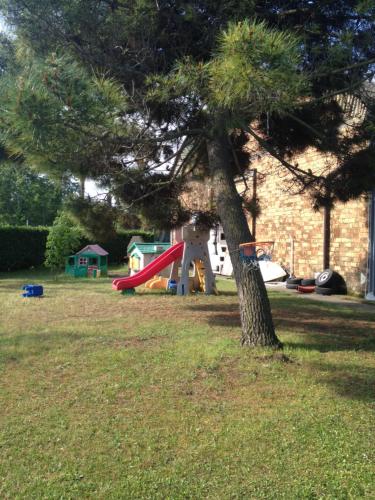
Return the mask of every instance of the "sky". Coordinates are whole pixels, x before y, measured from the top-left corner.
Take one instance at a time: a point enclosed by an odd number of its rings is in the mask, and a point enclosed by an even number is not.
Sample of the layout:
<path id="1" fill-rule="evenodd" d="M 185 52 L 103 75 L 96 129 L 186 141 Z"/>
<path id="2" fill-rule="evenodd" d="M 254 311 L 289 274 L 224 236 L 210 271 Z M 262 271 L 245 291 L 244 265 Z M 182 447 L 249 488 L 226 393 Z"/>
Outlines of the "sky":
<path id="1" fill-rule="evenodd" d="M 2 16 L 0 14 L 0 32 L 2 32 L 7 31 L 7 27 L 4 20 Z"/>
<path id="2" fill-rule="evenodd" d="M 86 189 L 87 194 L 91 196 L 96 196 L 98 193 L 98 189 L 94 181 L 92 180 L 88 180 L 85 187 Z M 8 31 L 7 30 L 7 26 L 2 16 L 0 16 L 0 32 Z M 103 192 L 103 190 L 100 191 Z"/>
<path id="3" fill-rule="evenodd" d="M 86 181 L 85 185 L 85 189 L 87 194 L 93 197 L 97 195 L 98 193 L 98 189 L 96 183 L 92 180 L 90 179 Z M 100 192 L 103 193 L 103 189 L 102 188 Z"/>

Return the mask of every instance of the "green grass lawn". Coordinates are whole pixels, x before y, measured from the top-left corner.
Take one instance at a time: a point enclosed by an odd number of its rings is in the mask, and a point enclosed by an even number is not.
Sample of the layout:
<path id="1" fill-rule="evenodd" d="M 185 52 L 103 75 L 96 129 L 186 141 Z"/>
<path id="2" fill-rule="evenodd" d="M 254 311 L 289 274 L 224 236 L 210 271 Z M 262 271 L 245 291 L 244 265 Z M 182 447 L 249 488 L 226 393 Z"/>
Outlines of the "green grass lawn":
<path id="1" fill-rule="evenodd" d="M 285 356 L 265 350 L 248 350 L 239 347 L 240 330 L 237 301 L 232 281 L 219 281 L 220 296 L 175 297 L 160 293 L 139 292 L 135 297 L 125 297 L 111 290 L 110 279 L 77 280 L 34 272 L 0 275 L 0 498 L 52 498 L 246 499 L 323 499 L 375 498 L 375 309 L 303 300 L 285 293 L 270 292 L 277 333 L 285 345 Z M 45 285 L 45 299 L 21 299 L 20 286 L 28 281 Z"/>

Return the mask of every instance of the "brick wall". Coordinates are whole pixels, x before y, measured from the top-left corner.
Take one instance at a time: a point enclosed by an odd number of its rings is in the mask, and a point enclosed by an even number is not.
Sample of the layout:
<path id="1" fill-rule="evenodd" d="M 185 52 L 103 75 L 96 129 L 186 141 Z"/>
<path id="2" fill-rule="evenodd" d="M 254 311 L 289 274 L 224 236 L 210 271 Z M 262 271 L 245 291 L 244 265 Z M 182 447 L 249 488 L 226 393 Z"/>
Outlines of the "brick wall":
<path id="1" fill-rule="evenodd" d="M 258 241 L 265 239 L 275 240 L 274 259 L 289 269 L 292 267 L 292 240 L 294 247 L 293 267 L 295 276 L 314 277 L 314 273 L 323 271 L 323 210 L 314 212 L 309 194 L 294 194 L 289 174 L 282 173 L 276 161 L 266 155 L 252 163 L 252 167 L 258 170 L 258 178 L 257 197 L 259 198 L 261 213 L 256 223 L 256 237 Z M 365 291 L 364 279 L 367 269 L 368 234 L 368 205 L 365 197 L 343 204 L 337 204 L 331 213 L 330 267 L 340 273 L 346 280 L 349 292 L 363 294 Z M 332 164 L 332 159 L 313 150 L 309 150 L 293 160 L 303 169 L 309 168 L 314 172 L 327 170 Z"/>
<path id="2" fill-rule="evenodd" d="M 366 199 L 362 199 L 338 205 L 332 213 L 331 228 L 331 249 L 330 253 L 331 261 L 331 267 L 344 276 L 349 289 L 353 292 L 363 295 L 365 292 L 365 279 L 367 275 L 367 266 L 369 235 L 368 220 L 368 203 Z"/>
<path id="3" fill-rule="evenodd" d="M 310 197 L 306 194 L 296 195 L 291 188 L 291 177 L 280 169 L 277 161 L 266 155 L 253 159 L 251 167 L 257 169 L 257 195 L 260 203 L 261 213 L 256 222 L 256 240 L 275 240 L 274 259 L 289 270 L 292 266 L 292 240 L 294 247 L 293 269 L 296 276 L 307 277 L 314 277 L 314 273 L 323 271 L 323 211 L 313 211 Z M 368 205 L 365 197 L 345 204 L 337 204 L 331 214 L 330 267 L 340 273 L 345 278 L 350 293 L 364 294 L 365 290 L 364 278 L 367 272 L 368 232 Z M 213 194 L 210 186 L 199 181 L 194 181 L 189 185 L 189 189 L 183 196 L 184 204 L 192 209 L 211 209 Z M 309 150 L 293 160 L 303 169 L 309 168 L 315 172 L 325 171 L 332 166 L 332 159 L 313 150 Z M 243 193 L 244 185 L 238 182 L 238 191 Z M 252 196 L 251 190 L 247 195 Z M 251 228 L 251 216 L 249 222 Z"/>

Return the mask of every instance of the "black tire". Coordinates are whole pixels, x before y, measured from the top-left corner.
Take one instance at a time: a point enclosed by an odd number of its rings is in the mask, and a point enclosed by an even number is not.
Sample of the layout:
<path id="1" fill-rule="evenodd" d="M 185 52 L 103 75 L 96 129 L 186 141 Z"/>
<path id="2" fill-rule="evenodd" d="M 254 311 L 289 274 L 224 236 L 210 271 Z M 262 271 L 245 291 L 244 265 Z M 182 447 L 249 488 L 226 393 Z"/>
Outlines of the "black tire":
<path id="1" fill-rule="evenodd" d="M 296 290 L 297 290 L 299 285 L 297 284 L 288 284 L 287 282 L 286 287 L 287 289 Z"/>
<path id="2" fill-rule="evenodd" d="M 334 294 L 335 292 L 336 291 L 332 288 L 328 287 L 323 287 L 317 286 L 315 290 L 316 293 L 320 295 L 329 296 Z"/>
<path id="3" fill-rule="evenodd" d="M 334 293 L 337 294 L 341 295 L 345 295 L 347 294 L 347 290 L 345 282 L 343 282 L 340 284 L 335 286 L 334 289 Z"/>
<path id="4" fill-rule="evenodd" d="M 329 284 L 333 276 L 333 271 L 329 269 L 327 269 L 320 273 L 316 279 L 316 283 L 318 287 L 325 286 L 329 286 Z"/>
<path id="5" fill-rule="evenodd" d="M 317 283 L 315 283 L 315 279 L 304 279 L 301 281 L 301 285 L 304 286 L 313 286 Z"/>
<path id="6" fill-rule="evenodd" d="M 342 286 L 343 282 L 343 278 L 337 273 L 333 271 L 330 269 L 325 269 L 316 279 L 316 285 L 320 287 L 325 287 L 334 288 L 340 286 Z"/>
<path id="7" fill-rule="evenodd" d="M 288 278 L 286 281 L 288 285 L 300 285 L 302 281 L 302 278 Z"/>

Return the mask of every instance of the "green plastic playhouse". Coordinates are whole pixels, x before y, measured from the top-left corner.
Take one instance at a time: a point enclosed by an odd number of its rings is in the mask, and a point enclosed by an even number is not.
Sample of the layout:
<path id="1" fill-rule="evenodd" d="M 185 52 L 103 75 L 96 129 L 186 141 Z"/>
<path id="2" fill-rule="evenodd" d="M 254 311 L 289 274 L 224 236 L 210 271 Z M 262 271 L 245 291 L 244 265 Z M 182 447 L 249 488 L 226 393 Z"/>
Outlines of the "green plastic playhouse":
<path id="1" fill-rule="evenodd" d="M 108 253 L 103 248 L 96 244 L 92 245 L 88 245 L 75 254 L 66 258 L 65 273 L 75 277 L 97 277 L 107 274 L 108 266 Z"/>
<path id="2" fill-rule="evenodd" d="M 127 250 L 129 258 L 129 269 L 132 275 L 141 270 L 145 268 L 151 262 L 157 257 L 171 247 L 170 243 L 157 242 L 149 243 L 135 241 L 129 245 Z"/>

